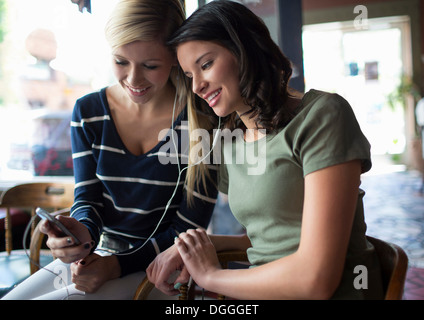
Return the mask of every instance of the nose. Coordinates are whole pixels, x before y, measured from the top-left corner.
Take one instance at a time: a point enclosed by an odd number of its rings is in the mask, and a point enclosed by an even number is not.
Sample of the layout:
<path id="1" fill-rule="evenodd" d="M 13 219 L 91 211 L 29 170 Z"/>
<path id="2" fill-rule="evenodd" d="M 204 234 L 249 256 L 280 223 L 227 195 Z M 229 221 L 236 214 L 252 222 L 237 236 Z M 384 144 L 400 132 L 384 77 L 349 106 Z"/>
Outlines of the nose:
<path id="1" fill-rule="evenodd" d="M 127 82 L 131 85 L 135 87 L 141 83 L 144 77 L 143 73 L 140 67 L 136 66 L 132 66 L 128 71 L 127 78 Z"/>
<path id="2" fill-rule="evenodd" d="M 204 94 L 208 85 L 206 81 L 200 76 L 196 76 L 198 75 L 192 77 L 192 88 L 194 93 L 200 96 L 203 92 Z"/>

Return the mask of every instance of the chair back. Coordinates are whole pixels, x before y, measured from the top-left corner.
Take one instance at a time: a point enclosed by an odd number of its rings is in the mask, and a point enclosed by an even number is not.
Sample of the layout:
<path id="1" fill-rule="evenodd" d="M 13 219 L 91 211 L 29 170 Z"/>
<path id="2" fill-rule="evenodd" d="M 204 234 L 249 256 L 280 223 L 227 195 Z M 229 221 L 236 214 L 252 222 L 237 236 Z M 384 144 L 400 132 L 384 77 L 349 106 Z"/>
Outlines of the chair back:
<path id="1" fill-rule="evenodd" d="M 402 248 L 394 244 L 373 237 L 367 236 L 367 240 L 374 246 L 379 259 L 380 265 L 382 272 L 382 278 L 385 300 L 402 300 L 408 265 L 408 259 L 406 254 Z"/>
<path id="2" fill-rule="evenodd" d="M 70 207 L 72 206 L 74 198 L 74 183 L 61 183 L 55 182 L 53 183 L 30 183 L 20 184 L 5 191 L 0 198 L 0 208 L 6 208 L 5 227 L 5 243 L 6 251 L 10 254 L 12 250 L 12 227 L 10 211 L 11 208 L 29 208 L 32 216 L 34 216 L 36 207 L 40 207 L 52 210 L 57 210 Z M 36 223 L 34 220 L 32 231 L 34 230 Z"/>

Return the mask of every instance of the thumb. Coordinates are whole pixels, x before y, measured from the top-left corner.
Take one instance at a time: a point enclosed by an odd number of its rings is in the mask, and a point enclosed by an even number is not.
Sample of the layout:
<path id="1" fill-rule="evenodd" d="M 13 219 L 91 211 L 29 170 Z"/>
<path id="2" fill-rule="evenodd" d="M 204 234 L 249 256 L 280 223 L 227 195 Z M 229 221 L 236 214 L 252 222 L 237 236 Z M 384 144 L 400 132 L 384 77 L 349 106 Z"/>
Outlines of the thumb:
<path id="1" fill-rule="evenodd" d="M 97 254 L 91 254 L 87 256 L 79 261 L 79 263 L 80 265 L 85 267 L 92 263 L 94 261 L 99 257 Z"/>

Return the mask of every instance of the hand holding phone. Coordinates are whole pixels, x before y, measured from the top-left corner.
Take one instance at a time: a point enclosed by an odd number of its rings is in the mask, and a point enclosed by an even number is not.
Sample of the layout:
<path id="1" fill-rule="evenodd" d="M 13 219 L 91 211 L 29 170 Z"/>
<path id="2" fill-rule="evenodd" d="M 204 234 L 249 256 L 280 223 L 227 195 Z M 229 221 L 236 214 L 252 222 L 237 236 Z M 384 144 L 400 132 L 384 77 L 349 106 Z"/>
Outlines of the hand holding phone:
<path id="1" fill-rule="evenodd" d="M 57 219 L 48 212 L 45 210 L 41 208 L 36 208 L 36 213 L 41 219 L 46 220 L 53 225 L 54 225 L 61 231 L 66 235 L 72 237 L 74 240 L 74 244 L 79 246 L 80 242 L 77 237 L 73 234 Z"/>

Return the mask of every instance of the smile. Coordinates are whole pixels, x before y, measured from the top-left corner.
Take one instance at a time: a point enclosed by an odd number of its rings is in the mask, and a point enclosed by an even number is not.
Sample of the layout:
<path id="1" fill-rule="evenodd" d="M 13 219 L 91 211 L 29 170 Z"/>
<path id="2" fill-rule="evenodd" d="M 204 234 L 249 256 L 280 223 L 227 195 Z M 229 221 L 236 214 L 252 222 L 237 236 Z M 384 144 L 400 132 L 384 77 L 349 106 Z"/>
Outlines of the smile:
<path id="1" fill-rule="evenodd" d="M 211 107 L 213 103 L 212 104 L 213 99 L 217 97 L 221 92 L 221 89 L 218 90 L 212 93 L 206 97 L 205 98 L 205 99 L 209 104 Z"/>
<path id="2" fill-rule="evenodd" d="M 127 86 L 129 90 L 135 93 L 139 93 L 143 92 L 147 90 L 147 88 L 139 89 L 135 89 L 128 86 Z"/>
<path id="3" fill-rule="evenodd" d="M 127 85 L 126 86 L 128 89 L 130 94 L 135 97 L 140 97 L 146 95 L 150 87 L 140 88 L 133 88 Z"/>

